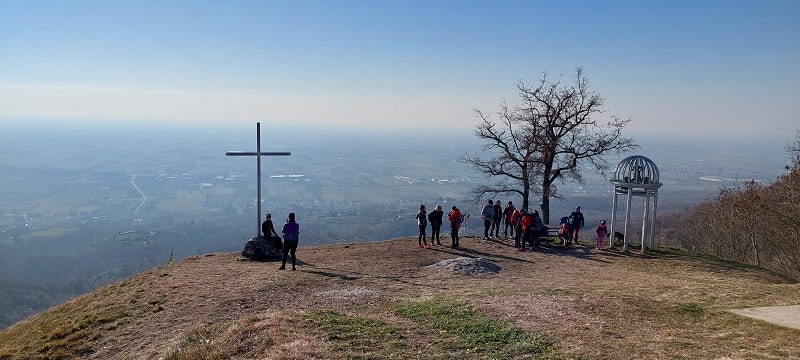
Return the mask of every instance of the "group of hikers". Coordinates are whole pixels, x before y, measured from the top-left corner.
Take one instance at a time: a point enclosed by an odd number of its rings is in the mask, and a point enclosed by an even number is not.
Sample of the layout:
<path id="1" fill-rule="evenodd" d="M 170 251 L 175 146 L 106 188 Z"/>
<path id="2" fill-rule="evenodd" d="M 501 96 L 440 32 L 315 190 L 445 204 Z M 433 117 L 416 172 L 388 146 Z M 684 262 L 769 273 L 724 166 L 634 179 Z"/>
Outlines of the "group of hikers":
<path id="1" fill-rule="evenodd" d="M 537 210 L 529 211 L 525 208 L 517 209 L 512 201 L 508 201 L 504 209 L 500 201 L 489 200 L 481 208 L 480 217 L 484 222 L 484 240 L 490 240 L 500 237 L 501 229 L 505 238 L 513 238 L 516 248 L 521 251 L 526 251 L 526 246 L 532 249 L 539 247 L 540 239 L 548 234 L 548 227 L 544 224 Z M 433 245 L 442 245 L 440 241 L 440 230 L 443 223 L 444 215 L 441 205 L 437 205 L 433 211 L 427 214 L 425 205 L 421 204 L 415 217 L 419 230 L 418 247 L 428 249 Z M 580 205 L 568 216 L 562 217 L 559 225 L 558 236 L 563 239 L 565 245 L 570 244 L 578 244 L 578 237 L 581 230 L 585 225 L 585 221 Z M 454 205 L 447 216 L 451 227 L 451 247 L 455 248 L 459 247 L 458 231 L 466 216 Z M 597 229 L 597 248 L 602 248 L 608 233 L 603 219 Z M 430 246 L 427 241 L 426 229 L 429 223 L 431 227 Z"/>
<path id="2" fill-rule="evenodd" d="M 296 270 L 296 252 L 299 242 L 299 225 L 296 221 L 296 216 L 294 212 L 289 213 L 286 221 L 282 228 L 283 239 L 277 235 L 272 220 L 271 214 L 266 214 L 264 222 L 262 222 L 261 227 L 262 232 L 265 238 L 272 244 L 275 249 L 282 251 L 282 264 L 278 270 L 285 270 L 287 259 L 291 256 L 292 270 Z"/>
<path id="3" fill-rule="evenodd" d="M 547 235 L 548 228 L 543 223 L 538 211 L 529 212 L 526 208 L 516 209 L 511 200 L 503 209 L 500 201 L 489 200 L 481 209 L 480 217 L 484 220 L 484 240 L 491 240 L 500 237 L 501 227 L 505 238 L 515 238 L 515 247 L 521 251 L 525 251 L 527 243 L 531 249 L 538 247 L 540 238 Z M 282 251 L 282 263 L 278 270 L 285 270 L 287 260 L 291 256 L 292 264 L 292 271 L 296 269 L 296 259 L 295 255 L 299 240 L 299 227 L 295 217 L 295 213 L 290 213 L 282 229 L 283 239 L 277 235 L 272 221 L 271 214 L 267 214 L 261 228 L 264 237 L 272 243 L 275 248 Z M 419 210 L 415 217 L 419 228 L 419 235 L 418 240 L 420 248 L 430 249 L 432 245 L 442 245 L 440 238 L 440 230 L 444 221 L 444 213 L 441 205 L 437 205 L 434 210 L 427 214 L 425 204 L 420 204 Z M 579 231 L 584 227 L 584 218 L 579 205 L 569 216 L 561 218 L 559 236 L 566 241 L 577 243 Z M 462 224 L 469 215 L 463 215 L 457 206 L 452 206 L 446 217 L 450 225 L 451 248 L 459 248 L 459 230 Z M 608 234 L 603 219 L 597 229 L 597 247 L 602 248 L 604 239 Z M 426 230 L 429 223 L 431 227 L 430 245 L 428 244 Z"/>
<path id="4" fill-rule="evenodd" d="M 508 201 L 504 209 L 500 201 L 494 201 L 490 199 L 481 209 L 480 217 L 484 220 L 484 240 L 491 240 L 499 237 L 501 226 L 503 229 L 503 234 L 505 238 L 514 238 L 516 248 L 521 251 L 525 251 L 527 245 L 532 249 L 539 246 L 539 241 L 542 236 L 546 235 L 548 229 L 543 223 L 538 211 L 529 212 L 527 208 L 517 209 L 512 201 Z"/>
<path id="5" fill-rule="evenodd" d="M 426 208 L 424 204 L 420 204 L 419 210 L 415 217 L 419 228 L 418 247 L 423 248 L 430 249 L 432 245 L 443 245 L 440 241 L 440 230 L 443 224 L 444 218 L 444 213 L 441 205 L 437 205 L 434 210 L 429 213 L 426 212 Z M 459 241 L 459 230 L 466 217 L 456 206 L 452 206 L 447 216 L 447 220 L 449 221 L 451 230 L 451 248 L 457 248 L 460 246 Z M 432 230 L 430 239 L 432 244 L 427 243 L 426 229 L 429 222 Z"/>

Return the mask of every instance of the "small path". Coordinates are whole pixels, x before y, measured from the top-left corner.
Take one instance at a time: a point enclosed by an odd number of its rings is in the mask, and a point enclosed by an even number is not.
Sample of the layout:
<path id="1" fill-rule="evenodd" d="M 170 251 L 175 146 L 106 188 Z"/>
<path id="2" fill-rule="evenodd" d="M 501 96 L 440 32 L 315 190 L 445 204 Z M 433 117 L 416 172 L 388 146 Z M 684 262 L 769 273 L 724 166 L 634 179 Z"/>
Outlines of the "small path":
<path id="1" fill-rule="evenodd" d="M 791 305 L 789 306 L 759 307 L 728 310 L 731 312 L 743 316 L 761 320 L 774 324 L 800 330 L 800 305 Z"/>
<path id="2" fill-rule="evenodd" d="M 133 174 L 130 181 L 131 184 L 142 197 L 142 201 L 138 206 L 134 212 L 137 215 L 141 207 L 145 204 L 147 200 L 147 196 L 145 194 L 135 183 L 136 174 Z"/>

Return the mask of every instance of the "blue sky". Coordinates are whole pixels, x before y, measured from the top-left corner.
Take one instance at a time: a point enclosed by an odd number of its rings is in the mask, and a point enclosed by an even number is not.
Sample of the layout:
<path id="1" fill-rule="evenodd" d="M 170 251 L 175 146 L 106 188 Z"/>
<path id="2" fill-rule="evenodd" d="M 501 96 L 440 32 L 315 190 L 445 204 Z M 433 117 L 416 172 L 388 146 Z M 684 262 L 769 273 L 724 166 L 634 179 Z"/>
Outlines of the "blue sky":
<path id="1" fill-rule="evenodd" d="M 717 134 L 730 137 L 779 136 L 782 142 L 789 140 L 800 124 L 800 0 L 722 1 L 308 1 L 102 0 L 84 1 L 0 0 L 0 123 L 39 118 L 66 125 L 76 122 L 252 124 L 256 122 L 352 128 L 405 128 L 422 126 L 435 130 L 474 128 L 473 108 L 495 113 L 501 102 L 516 103 L 516 81 L 536 82 L 544 71 L 569 83 L 577 67 L 583 67 L 594 89 L 607 100 L 600 121 L 612 115 L 635 120 L 628 127 L 631 134 Z"/>

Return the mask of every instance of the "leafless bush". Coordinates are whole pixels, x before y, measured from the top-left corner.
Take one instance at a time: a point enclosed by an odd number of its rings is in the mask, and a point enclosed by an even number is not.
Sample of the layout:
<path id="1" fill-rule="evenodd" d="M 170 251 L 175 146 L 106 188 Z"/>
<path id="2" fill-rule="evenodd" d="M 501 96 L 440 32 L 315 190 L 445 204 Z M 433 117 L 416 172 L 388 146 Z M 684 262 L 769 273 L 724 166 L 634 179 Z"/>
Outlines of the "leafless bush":
<path id="1" fill-rule="evenodd" d="M 793 165 L 787 168 L 787 173 L 779 178 L 774 184 L 763 186 L 751 181 L 738 187 L 723 189 L 716 200 L 703 203 L 698 206 L 684 219 L 678 222 L 678 227 L 670 234 L 679 241 L 682 247 L 688 250 L 754 265 L 780 272 L 796 279 L 800 279 L 800 159 L 795 156 Z"/>

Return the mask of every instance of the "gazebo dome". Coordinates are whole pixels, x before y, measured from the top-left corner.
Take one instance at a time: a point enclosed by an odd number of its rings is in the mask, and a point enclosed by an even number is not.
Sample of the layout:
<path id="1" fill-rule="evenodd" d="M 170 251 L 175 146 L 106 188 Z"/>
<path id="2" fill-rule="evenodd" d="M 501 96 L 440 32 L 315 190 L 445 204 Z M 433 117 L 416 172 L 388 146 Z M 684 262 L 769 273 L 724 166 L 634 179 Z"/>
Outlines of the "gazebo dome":
<path id="1" fill-rule="evenodd" d="M 643 188 L 657 188 L 662 185 L 659 180 L 659 171 L 655 163 L 648 158 L 640 155 L 635 155 L 623 159 L 617 166 L 615 170 L 613 179 L 610 181 L 617 186 L 621 186 Z"/>

